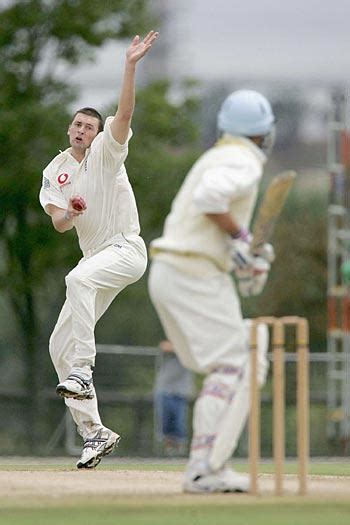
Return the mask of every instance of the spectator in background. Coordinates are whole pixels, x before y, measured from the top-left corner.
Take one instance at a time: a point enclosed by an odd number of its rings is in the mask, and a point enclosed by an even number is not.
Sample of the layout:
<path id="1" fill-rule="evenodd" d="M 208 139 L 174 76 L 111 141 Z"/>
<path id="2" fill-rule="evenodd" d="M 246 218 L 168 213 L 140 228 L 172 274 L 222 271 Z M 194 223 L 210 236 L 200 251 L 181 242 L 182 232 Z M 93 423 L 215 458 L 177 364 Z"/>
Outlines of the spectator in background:
<path id="1" fill-rule="evenodd" d="M 161 430 L 161 435 L 164 447 L 165 454 L 169 456 L 181 456 L 186 454 L 188 435 L 189 402 L 194 394 L 194 380 L 192 372 L 183 367 L 174 352 L 173 346 L 171 342 L 167 340 L 160 341 L 159 348 L 163 351 L 162 359 L 162 363 L 156 378 L 154 390 L 156 402 L 156 411 L 157 421 Z"/>

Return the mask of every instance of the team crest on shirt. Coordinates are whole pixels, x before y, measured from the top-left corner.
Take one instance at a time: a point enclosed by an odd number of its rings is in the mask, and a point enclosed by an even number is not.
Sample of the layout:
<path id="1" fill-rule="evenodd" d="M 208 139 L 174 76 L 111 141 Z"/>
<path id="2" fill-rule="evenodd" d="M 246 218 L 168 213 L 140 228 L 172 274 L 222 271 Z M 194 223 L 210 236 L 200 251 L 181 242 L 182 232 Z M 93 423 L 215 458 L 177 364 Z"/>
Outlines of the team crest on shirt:
<path id="1" fill-rule="evenodd" d="M 69 177 L 70 177 L 68 173 L 60 173 L 57 178 L 58 183 L 61 187 L 63 186 L 72 183 L 69 181 Z"/>

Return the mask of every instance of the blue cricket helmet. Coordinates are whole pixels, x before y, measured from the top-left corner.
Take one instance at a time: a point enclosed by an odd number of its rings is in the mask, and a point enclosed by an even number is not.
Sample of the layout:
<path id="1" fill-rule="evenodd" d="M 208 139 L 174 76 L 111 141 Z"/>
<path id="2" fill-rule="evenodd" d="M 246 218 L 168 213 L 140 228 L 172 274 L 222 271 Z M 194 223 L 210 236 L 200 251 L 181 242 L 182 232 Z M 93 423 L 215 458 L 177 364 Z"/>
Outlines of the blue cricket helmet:
<path id="1" fill-rule="evenodd" d="M 221 132 L 225 132 L 231 135 L 236 135 L 249 137 L 258 136 L 263 136 L 273 132 L 275 119 L 271 106 L 267 99 L 258 92 L 251 90 L 239 90 L 232 93 L 224 100 L 217 117 L 217 127 Z"/>

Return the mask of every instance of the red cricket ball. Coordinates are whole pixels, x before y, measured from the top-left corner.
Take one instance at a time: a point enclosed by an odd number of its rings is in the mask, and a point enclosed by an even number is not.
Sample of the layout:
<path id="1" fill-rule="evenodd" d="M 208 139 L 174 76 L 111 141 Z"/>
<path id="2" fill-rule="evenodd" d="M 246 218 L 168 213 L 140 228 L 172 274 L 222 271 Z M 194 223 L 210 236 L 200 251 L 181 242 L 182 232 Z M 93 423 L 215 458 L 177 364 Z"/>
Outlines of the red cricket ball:
<path id="1" fill-rule="evenodd" d="M 81 211 L 85 208 L 84 207 L 82 204 L 80 199 L 78 198 L 73 198 L 72 201 L 72 206 L 75 210 L 80 211 Z"/>

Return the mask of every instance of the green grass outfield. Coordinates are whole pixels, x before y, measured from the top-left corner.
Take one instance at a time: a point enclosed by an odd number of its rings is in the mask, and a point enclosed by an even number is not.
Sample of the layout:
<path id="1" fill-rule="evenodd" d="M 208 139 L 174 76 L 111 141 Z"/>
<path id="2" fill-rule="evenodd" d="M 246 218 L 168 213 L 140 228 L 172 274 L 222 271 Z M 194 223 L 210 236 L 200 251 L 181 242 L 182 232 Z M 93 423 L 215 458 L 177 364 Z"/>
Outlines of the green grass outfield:
<path id="1" fill-rule="evenodd" d="M 63 497 L 58 499 L 54 496 L 29 500 L 21 500 L 20 494 L 17 501 L 0 504 L 0 525 L 232 525 L 350 525 L 350 488 L 349 498 L 315 497 L 290 495 L 282 497 L 269 496 L 255 497 L 248 495 L 200 495 L 176 494 L 172 496 L 142 495 L 90 497 L 78 496 L 71 498 Z M 4 472 L 19 471 L 57 471 L 74 469 L 74 462 L 69 459 L 56 462 L 34 461 L 17 460 L 2 462 L 0 457 L 0 470 Z M 174 463 L 142 462 L 138 463 L 121 461 L 108 463 L 100 466 L 99 470 L 183 471 L 183 463 Z M 345 459 L 339 462 L 313 461 L 310 465 L 310 474 L 320 476 L 350 476 L 350 461 Z M 297 471 L 295 463 L 286 462 L 285 472 L 292 474 Z M 269 473 L 274 470 L 269 462 L 261 464 L 261 472 Z M 247 464 L 234 465 L 237 470 L 247 471 Z"/>
<path id="2" fill-rule="evenodd" d="M 247 504 L 231 503 L 227 495 L 227 501 L 202 505 L 198 496 L 198 503 L 190 503 L 167 500 L 147 500 L 129 501 L 121 500 L 69 505 L 51 506 L 44 508 L 25 508 L 0 510 L 0 521 L 1 525 L 146 525 L 350 525 L 350 503 L 331 503 L 327 501 L 317 503 L 275 502 L 264 502 Z"/>

